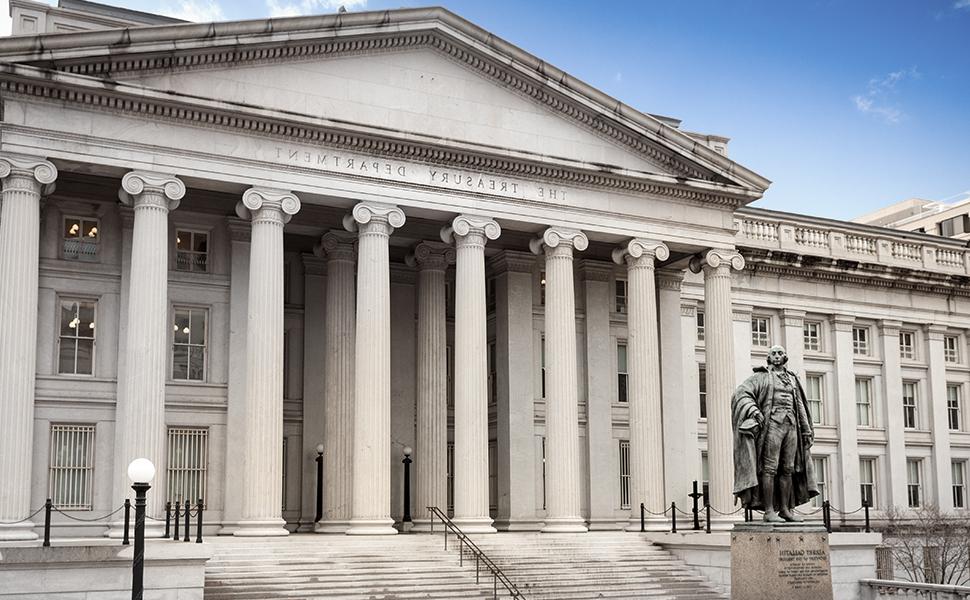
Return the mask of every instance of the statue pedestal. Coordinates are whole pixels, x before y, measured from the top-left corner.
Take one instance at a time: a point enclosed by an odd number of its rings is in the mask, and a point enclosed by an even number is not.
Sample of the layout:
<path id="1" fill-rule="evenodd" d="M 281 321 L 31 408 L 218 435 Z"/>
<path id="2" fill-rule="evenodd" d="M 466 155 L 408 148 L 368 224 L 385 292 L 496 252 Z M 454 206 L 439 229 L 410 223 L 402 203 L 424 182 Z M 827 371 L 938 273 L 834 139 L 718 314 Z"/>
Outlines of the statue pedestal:
<path id="1" fill-rule="evenodd" d="M 782 598 L 786 600 L 833 600 L 833 589 L 828 534 L 823 526 L 816 523 L 759 523 L 737 523 L 731 534 L 731 596 L 733 600 L 772 600 Z"/>

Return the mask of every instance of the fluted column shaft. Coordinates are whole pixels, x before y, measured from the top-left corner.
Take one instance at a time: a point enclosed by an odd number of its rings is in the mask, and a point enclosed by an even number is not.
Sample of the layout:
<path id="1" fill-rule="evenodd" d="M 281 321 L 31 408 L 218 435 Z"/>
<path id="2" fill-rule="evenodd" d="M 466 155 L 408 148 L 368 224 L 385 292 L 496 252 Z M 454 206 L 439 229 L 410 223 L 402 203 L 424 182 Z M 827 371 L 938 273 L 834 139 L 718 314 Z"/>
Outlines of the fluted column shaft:
<path id="1" fill-rule="evenodd" d="M 455 365 L 455 428 L 454 521 L 465 531 L 473 533 L 493 533 L 492 520 L 489 515 L 488 482 L 488 436 L 486 303 L 484 249 L 487 239 L 496 239 L 500 233 L 499 225 L 491 219 L 462 215 L 453 220 L 449 237 L 447 229 L 443 234 L 444 239 L 454 237 L 456 248 Z"/>
<path id="2" fill-rule="evenodd" d="M 3 180 L 0 210 L 0 312 L 4 319 L 4 334 L 0 339 L 0 419 L 5 431 L 0 437 L 0 511 L 0 522 L 11 522 L 27 518 L 30 513 L 30 480 L 36 364 L 40 220 L 40 202 L 43 185 L 52 183 L 58 174 L 54 165 L 44 159 L 3 154 L 0 158 L 0 176 Z M 34 524 L 29 521 L 14 525 L 0 525 L 0 540 L 30 540 L 38 537 L 33 531 Z"/>
<path id="3" fill-rule="evenodd" d="M 587 528 L 581 515 L 581 498 L 578 414 L 578 394 L 573 249 L 584 250 L 588 244 L 586 236 L 578 231 L 549 228 L 533 246 L 534 252 L 542 246 L 545 254 L 546 291 L 545 308 L 546 404 L 546 498 L 547 514 L 542 532 L 585 532 Z"/>
<path id="4" fill-rule="evenodd" d="M 447 503 L 447 390 L 446 353 L 447 340 L 446 323 L 446 295 L 445 274 L 449 262 L 454 262 L 455 250 L 443 245 L 425 242 L 418 245 L 414 253 L 414 260 L 418 266 L 418 285 L 416 423 L 415 463 L 412 467 L 416 480 L 413 510 L 415 515 L 414 530 L 422 531 L 430 528 L 430 520 L 425 507 L 435 506 L 445 510 Z"/>
<path id="5" fill-rule="evenodd" d="M 136 458 L 148 458 L 156 467 L 155 493 L 148 494 L 146 514 L 154 517 L 162 514 L 164 504 L 163 483 L 166 470 L 165 437 L 165 386 L 169 347 L 168 297 L 167 290 L 169 237 L 168 232 L 168 216 L 178 205 L 185 192 L 185 185 L 173 175 L 137 171 L 131 171 L 122 178 L 122 201 L 133 208 L 134 216 L 130 265 L 126 338 L 126 366 L 119 379 L 115 429 L 116 441 L 114 466 L 117 498 L 133 497 L 126 473 L 127 465 Z M 164 532 L 153 522 L 147 522 L 146 536 L 160 537 Z M 109 533 L 113 538 L 124 534 L 117 520 Z"/>
<path id="6" fill-rule="evenodd" d="M 643 502 L 649 511 L 658 512 L 664 511 L 664 469 L 662 407 L 656 289 L 654 263 L 655 259 L 665 260 L 670 254 L 663 243 L 636 239 L 614 253 L 614 259 L 627 264 L 629 305 L 627 346 L 629 355 L 628 361 L 630 426 L 630 462 L 632 505 L 630 529 L 639 530 L 640 522 L 639 503 Z"/>
<path id="7" fill-rule="evenodd" d="M 395 206 L 365 202 L 355 206 L 352 215 L 345 219 L 345 227 L 358 230 L 358 252 L 357 275 L 354 395 L 353 486 L 352 520 L 347 533 L 353 535 L 396 534 L 390 512 L 390 304 L 389 237 L 394 228 L 404 225 L 404 213 Z"/>
<path id="8" fill-rule="evenodd" d="M 327 279 L 324 340 L 325 353 L 324 366 L 325 388 L 324 444 L 323 465 L 324 474 L 323 497 L 323 518 L 316 526 L 316 531 L 326 533 L 342 533 L 349 529 L 353 496 L 353 472 L 350 467 L 352 463 L 354 422 L 355 287 L 356 237 L 346 232 L 331 232 L 323 236 L 320 247 L 327 257 Z"/>
<path id="9" fill-rule="evenodd" d="M 251 220 L 251 237 L 246 350 L 246 410 L 244 420 L 244 478 L 242 505 L 242 518 L 234 536 L 283 536 L 289 533 L 282 518 L 283 366 L 284 317 L 283 296 L 284 268 L 283 245 L 283 226 L 300 208 L 299 199 L 289 192 L 259 188 L 249 188 L 237 209 L 242 217 L 249 216 Z"/>

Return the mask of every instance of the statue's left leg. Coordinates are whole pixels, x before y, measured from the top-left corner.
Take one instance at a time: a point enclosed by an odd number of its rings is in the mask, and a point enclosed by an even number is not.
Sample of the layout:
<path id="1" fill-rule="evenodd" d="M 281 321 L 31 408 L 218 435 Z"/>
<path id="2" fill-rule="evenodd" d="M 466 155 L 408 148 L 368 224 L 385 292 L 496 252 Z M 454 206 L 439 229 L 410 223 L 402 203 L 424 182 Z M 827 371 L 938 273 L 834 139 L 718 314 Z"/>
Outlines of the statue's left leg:
<path id="1" fill-rule="evenodd" d="M 779 499 L 777 503 L 779 507 L 779 514 L 785 521 L 794 522 L 801 522 L 805 520 L 794 512 L 794 504 L 792 474 L 794 470 L 794 461 L 797 448 L 797 437 L 795 424 L 790 424 L 787 428 L 786 434 L 782 444 L 779 460 Z"/>

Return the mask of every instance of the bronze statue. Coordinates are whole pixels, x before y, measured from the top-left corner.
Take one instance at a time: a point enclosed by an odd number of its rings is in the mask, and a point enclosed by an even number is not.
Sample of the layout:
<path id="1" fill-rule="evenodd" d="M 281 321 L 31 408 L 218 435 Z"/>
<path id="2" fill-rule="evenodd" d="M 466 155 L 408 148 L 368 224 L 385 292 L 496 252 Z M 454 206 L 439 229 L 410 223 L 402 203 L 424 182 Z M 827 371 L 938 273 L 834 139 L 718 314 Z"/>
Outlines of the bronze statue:
<path id="1" fill-rule="evenodd" d="M 792 510 L 818 494 L 810 452 L 814 437 L 812 421 L 804 391 L 795 373 L 787 369 L 788 356 L 783 346 L 772 346 L 769 351 L 766 367 L 755 368 L 753 374 L 739 386 L 732 399 L 732 424 L 734 432 L 734 464 L 735 472 L 734 493 L 745 508 L 764 509 L 764 522 L 799 522 L 803 520 Z"/>

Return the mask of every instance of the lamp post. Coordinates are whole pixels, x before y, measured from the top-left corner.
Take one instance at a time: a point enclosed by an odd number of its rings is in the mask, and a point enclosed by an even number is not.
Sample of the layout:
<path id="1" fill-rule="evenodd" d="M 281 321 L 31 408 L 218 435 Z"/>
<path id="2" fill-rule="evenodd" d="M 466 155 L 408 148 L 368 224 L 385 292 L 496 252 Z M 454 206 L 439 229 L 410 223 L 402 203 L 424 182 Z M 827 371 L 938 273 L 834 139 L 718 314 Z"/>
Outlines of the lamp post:
<path id="1" fill-rule="evenodd" d="M 412 523 L 410 508 L 411 503 L 410 498 L 410 466 L 412 462 L 411 456 L 412 452 L 411 446 L 407 446 L 403 449 L 404 455 L 402 462 L 404 465 L 404 510 L 402 522 L 405 523 Z"/>
<path id="2" fill-rule="evenodd" d="M 316 461 L 316 507 L 314 523 L 321 521 L 322 516 L 323 498 L 323 459 L 324 445 L 319 443 L 316 447 L 317 454 Z"/>
<path id="3" fill-rule="evenodd" d="M 146 492 L 151 488 L 150 484 L 155 474 L 155 467 L 149 459 L 139 458 L 132 461 L 128 466 L 127 473 L 132 484 L 132 489 L 136 492 L 135 507 L 135 533 L 132 575 L 132 600 L 142 600 L 143 596 L 144 553 L 145 528 Z"/>

